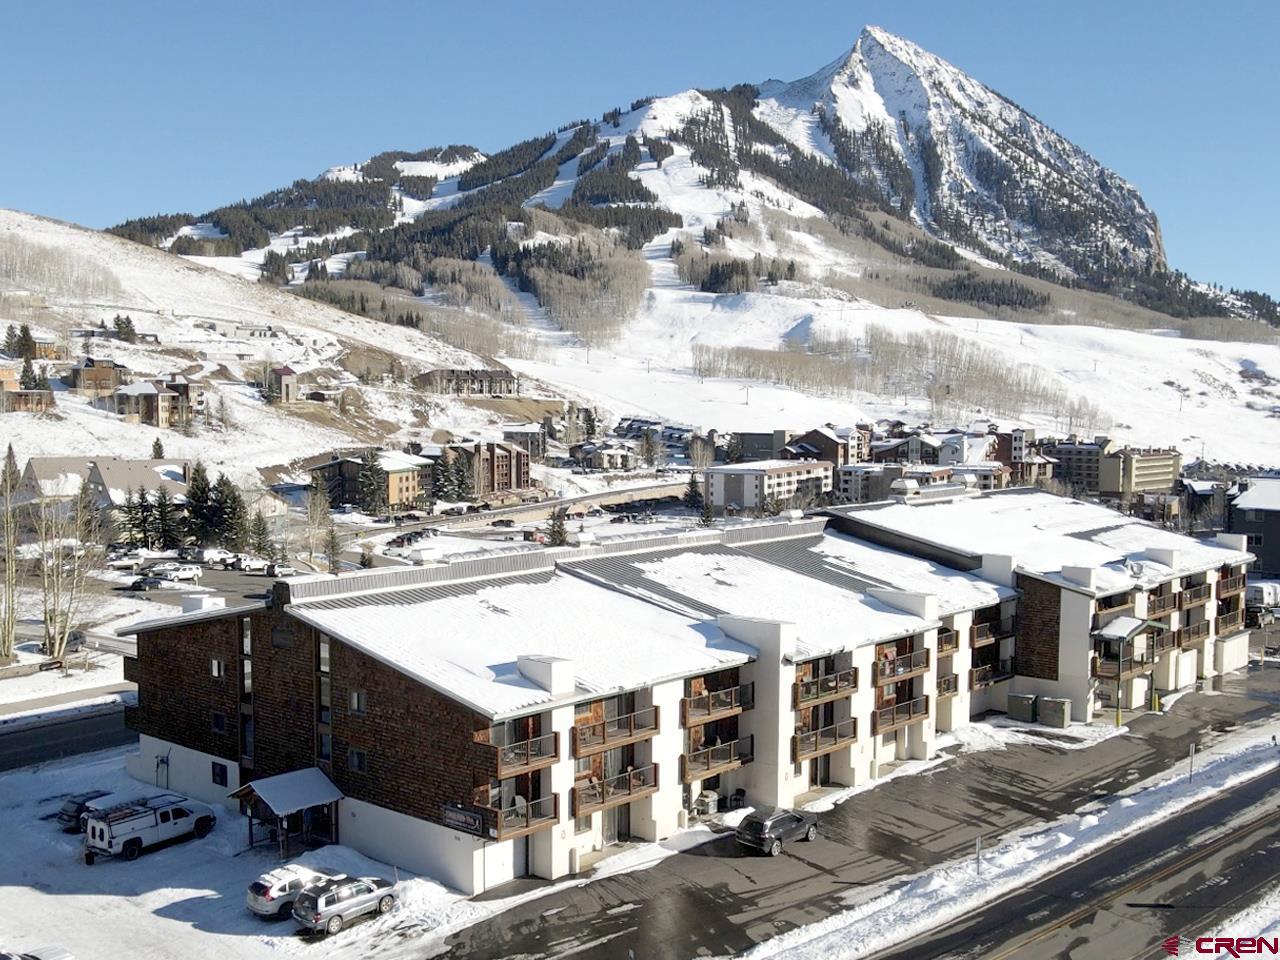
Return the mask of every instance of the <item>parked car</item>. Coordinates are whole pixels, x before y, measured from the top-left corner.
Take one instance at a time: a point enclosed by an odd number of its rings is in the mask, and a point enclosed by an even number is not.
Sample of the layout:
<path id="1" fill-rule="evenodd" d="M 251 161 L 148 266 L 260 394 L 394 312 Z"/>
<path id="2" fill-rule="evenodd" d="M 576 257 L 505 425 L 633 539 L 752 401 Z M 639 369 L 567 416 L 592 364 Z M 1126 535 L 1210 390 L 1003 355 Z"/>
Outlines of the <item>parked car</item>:
<path id="1" fill-rule="evenodd" d="M 175 570 L 169 571 L 172 579 L 180 581 L 198 581 L 203 575 L 203 569 L 198 566 L 190 564 L 183 564 L 178 566 Z"/>
<path id="2" fill-rule="evenodd" d="M 216 823 L 216 816 L 209 805 L 174 794 L 160 794 L 155 796 L 123 803 L 92 812 L 84 818 L 85 849 L 84 860 L 87 865 L 92 865 L 98 856 L 119 856 L 128 861 L 135 860 L 144 849 L 172 840 L 192 836 L 199 839 L 208 835 Z"/>
<path id="3" fill-rule="evenodd" d="M 514 520 L 509 518 L 500 518 L 493 521 L 492 526 L 496 528 L 500 527 L 503 528 L 509 528 L 514 527 Z"/>
<path id="4" fill-rule="evenodd" d="M 168 572 L 174 572 L 178 570 L 180 566 L 176 561 L 160 561 L 150 564 L 146 569 L 146 573 L 153 575 Z"/>
<path id="5" fill-rule="evenodd" d="M 609 522 L 615 524 L 631 522 L 633 516 L 623 513 L 625 514 L 618 514 L 612 517 Z"/>
<path id="6" fill-rule="evenodd" d="M 449 516 L 464 516 L 467 512 L 467 507 L 463 505 L 455 505 L 447 508 L 442 511 L 442 515 Z"/>
<path id="7" fill-rule="evenodd" d="M 304 888 L 344 876 L 334 871 L 325 871 L 289 864 L 272 870 L 262 875 L 249 886 L 246 892 L 246 905 L 249 911 L 259 916 L 284 919 L 290 916 L 295 901 Z"/>
<path id="8" fill-rule="evenodd" d="M 137 578 L 130 584 L 129 589 L 132 591 L 146 592 L 152 589 L 162 588 L 169 580 L 157 577 L 145 576 Z"/>
<path id="9" fill-rule="evenodd" d="M 198 553 L 197 559 L 202 562 L 208 565 L 224 565 L 235 556 L 231 552 L 221 548 L 202 548 Z"/>
<path id="10" fill-rule="evenodd" d="M 114 570 L 124 570 L 135 572 L 139 569 L 144 561 L 141 556 L 134 554 L 126 554 L 107 561 L 107 568 Z"/>
<path id="11" fill-rule="evenodd" d="M 65 832 L 78 833 L 84 829 L 80 818 L 90 809 L 91 802 L 112 795 L 110 791 L 98 789 L 77 794 L 67 798 L 59 809 L 55 819 Z"/>
<path id="12" fill-rule="evenodd" d="M 743 819 L 736 830 L 736 839 L 740 845 L 763 852 L 772 857 L 782 853 L 783 843 L 795 840 L 813 841 L 818 836 L 817 815 L 803 811 L 774 809 L 753 812 Z"/>
<path id="13" fill-rule="evenodd" d="M 274 562 L 267 565 L 266 576 L 276 578 L 293 576 L 297 574 L 297 570 L 291 565 L 283 563 Z"/>
<path id="14" fill-rule="evenodd" d="M 198 561 L 200 552 L 199 548 L 190 546 L 179 547 L 177 554 L 180 561 Z"/>
<path id="15" fill-rule="evenodd" d="M 388 913 L 395 905 L 394 886 L 391 881 L 375 877 L 345 878 L 326 880 L 305 889 L 296 897 L 292 912 L 294 919 L 305 929 L 326 934 L 336 934 L 350 921 L 363 915 Z"/>

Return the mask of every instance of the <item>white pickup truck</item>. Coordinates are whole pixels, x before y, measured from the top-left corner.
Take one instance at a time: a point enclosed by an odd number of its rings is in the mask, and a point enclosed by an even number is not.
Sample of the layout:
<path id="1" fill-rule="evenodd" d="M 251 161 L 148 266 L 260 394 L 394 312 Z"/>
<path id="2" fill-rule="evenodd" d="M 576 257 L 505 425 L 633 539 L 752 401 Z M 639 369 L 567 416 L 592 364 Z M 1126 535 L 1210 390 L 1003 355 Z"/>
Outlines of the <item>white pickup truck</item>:
<path id="1" fill-rule="evenodd" d="M 98 856 L 119 856 L 128 861 L 135 860 L 144 849 L 187 836 L 204 837 L 213 829 L 217 819 L 210 806 L 175 794 L 165 793 L 126 802 L 90 812 L 83 818 L 85 843 L 84 862 L 91 866 Z"/>

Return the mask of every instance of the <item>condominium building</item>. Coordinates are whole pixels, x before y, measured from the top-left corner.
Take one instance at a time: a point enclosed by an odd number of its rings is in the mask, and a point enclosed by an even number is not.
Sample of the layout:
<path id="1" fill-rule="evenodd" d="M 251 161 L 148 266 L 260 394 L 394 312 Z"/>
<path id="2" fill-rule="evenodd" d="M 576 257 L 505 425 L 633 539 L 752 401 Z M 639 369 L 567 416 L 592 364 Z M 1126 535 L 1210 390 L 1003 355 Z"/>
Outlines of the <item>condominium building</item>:
<path id="1" fill-rule="evenodd" d="M 1104 436 L 1099 436 L 1090 441 L 1069 437 L 1065 440 L 1044 443 L 1041 450 L 1056 461 L 1054 476 L 1086 492 L 1112 498 L 1128 500 L 1140 493 L 1171 493 L 1178 482 L 1181 465 L 1181 455 L 1176 449 L 1123 447 L 1116 441 Z"/>
<path id="2" fill-rule="evenodd" d="M 811 501 L 832 490 L 833 466 L 830 461 L 786 460 L 762 460 L 743 463 L 718 465 L 707 469 L 704 475 L 704 495 L 717 514 L 761 511 L 772 505 L 782 507 L 805 501 Z"/>

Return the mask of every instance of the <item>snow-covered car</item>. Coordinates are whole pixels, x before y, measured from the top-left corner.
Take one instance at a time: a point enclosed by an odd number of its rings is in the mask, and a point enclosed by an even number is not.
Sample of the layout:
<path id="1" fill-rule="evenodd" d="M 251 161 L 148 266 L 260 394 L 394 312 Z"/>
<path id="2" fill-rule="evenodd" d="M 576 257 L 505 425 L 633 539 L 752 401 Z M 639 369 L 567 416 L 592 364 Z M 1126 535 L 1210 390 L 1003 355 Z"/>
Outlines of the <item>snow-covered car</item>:
<path id="1" fill-rule="evenodd" d="M 169 572 L 172 578 L 179 581 L 197 581 L 203 576 L 203 569 L 199 566 L 188 564 L 184 564 Z"/>
<path id="2" fill-rule="evenodd" d="M 304 889 L 325 881 L 335 879 L 344 875 L 331 870 L 319 870 L 292 864 L 287 864 L 263 874 L 248 887 L 246 893 L 246 908 L 258 916 L 285 919 L 291 915 L 294 902 Z"/>
<path id="3" fill-rule="evenodd" d="M 119 856 L 128 861 L 135 860 L 144 849 L 169 841 L 191 836 L 200 839 L 208 835 L 216 823 L 216 816 L 209 805 L 174 794 L 161 794 L 154 796 L 126 802 L 89 813 L 84 819 L 85 850 L 84 861 L 91 866 L 99 856 Z"/>
<path id="4" fill-rule="evenodd" d="M 147 592 L 152 589 L 163 588 L 168 581 L 159 577 L 145 576 L 137 578 L 130 584 L 129 589 L 133 591 Z"/>

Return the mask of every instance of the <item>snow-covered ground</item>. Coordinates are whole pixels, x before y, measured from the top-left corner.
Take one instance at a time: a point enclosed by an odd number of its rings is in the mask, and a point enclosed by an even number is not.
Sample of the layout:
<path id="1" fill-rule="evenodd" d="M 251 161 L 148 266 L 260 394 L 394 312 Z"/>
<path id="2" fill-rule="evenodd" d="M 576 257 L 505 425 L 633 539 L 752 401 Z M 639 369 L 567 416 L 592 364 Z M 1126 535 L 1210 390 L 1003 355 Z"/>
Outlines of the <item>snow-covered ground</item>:
<path id="1" fill-rule="evenodd" d="M 38 698 L 72 693 L 123 682 L 123 658 L 116 654 L 103 651 L 90 651 L 85 661 L 78 654 L 72 658 L 72 667 L 65 673 L 59 669 L 44 670 L 37 673 L 0 679 L 0 705 L 14 704 Z M 15 646 L 19 664 L 38 663 L 46 658 L 39 652 L 39 643 L 35 641 L 23 641 Z"/>

